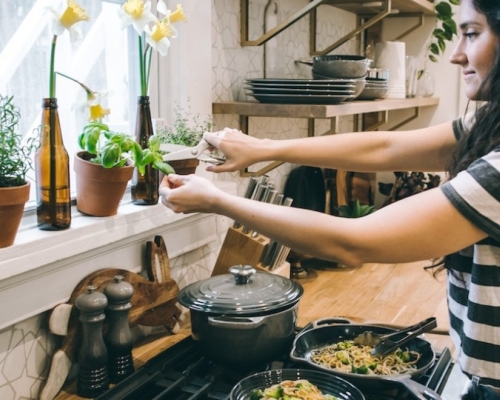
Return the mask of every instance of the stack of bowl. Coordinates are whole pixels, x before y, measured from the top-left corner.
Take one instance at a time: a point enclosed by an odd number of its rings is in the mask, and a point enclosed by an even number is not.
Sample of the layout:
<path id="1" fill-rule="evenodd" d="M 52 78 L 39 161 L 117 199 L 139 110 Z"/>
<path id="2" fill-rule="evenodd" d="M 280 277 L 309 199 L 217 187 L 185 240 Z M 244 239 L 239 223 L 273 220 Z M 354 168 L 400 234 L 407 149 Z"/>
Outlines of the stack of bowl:
<path id="1" fill-rule="evenodd" d="M 365 78 L 371 62 L 372 61 L 363 56 L 351 55 L 324 55 L 322 56 L 314 56 L 312 63 L 307 64 L 312 66 L 312 75 L 314 79 L 331 80 L 354 80 L 356 87 L 355 98 L 361 93 L 365 85 Z"/>
<path id="2" fill-rule="evenodd" d="M 366 82 L 364 88 L 360 94 L 357 98 L 359 100 L 372 100 L 381 99 L 385 98 L 388 94 L 389 88 L 389 70 L 387 69 L 370 68 L 367 72 L 366 78 Z"/>

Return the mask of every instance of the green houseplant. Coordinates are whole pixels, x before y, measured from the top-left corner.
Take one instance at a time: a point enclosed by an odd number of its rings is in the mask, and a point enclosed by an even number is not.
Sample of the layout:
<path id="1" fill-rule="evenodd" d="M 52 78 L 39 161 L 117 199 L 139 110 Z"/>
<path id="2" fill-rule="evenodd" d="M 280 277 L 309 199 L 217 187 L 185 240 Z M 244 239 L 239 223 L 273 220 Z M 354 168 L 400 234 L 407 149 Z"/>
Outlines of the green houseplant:
<path id="1" fill-rule="evenodd" d="M 337 209 L 340 217 L 351 218 L 359 218 L 374 212 L 375 208 L 373 205 L 361 204 L 359 199 L 355 199 L 348 204 L 340 206 Z"/>
<path id="2" fill-rule="evenodd" d="M 379 192 L 384 195 L 387 196 L 383 203 L 382 207 L 405 198 L 432 188 L 439 186 L 441 179 L 439 175 L 427 173 L 411 171 L 412 172 L 394 172 L 395 178 L 394 183 L 387 183 L 379 182 L 378 184 Z"/>
<path id="3" fill-rule="evenodd" d="M 35 150 L 37 145 L 34 138 L 30 139 L 24 145 L 22 135 L 17 132 L 20 115 L 19 111 L 13 102 L 13 97 L 4 96 L 0 95 L 0 209 L 0 221 L 2 221 L 2 228 L 0 231 L 0 248 L 7 247 L 13 244 L 18 230 L 24 209 L 25 204 L 29 198 L 30 188 L 30 183 L 26 180 L 26 176 L 29 170 L 32 169 L 32 160 L 31 155 Z"/>
<path id="4" fill-rule="evenodd" d="M 446 48 L 446 41 L 451 42 L 457 34 L 457 25 L 453 18 L 454 13 L 451 5 L 459 6 L 461 0 L 443 0 L 436 3 L 434 8 L 436 13 L 436 25 L 432 33 L 431 42 L 428 47 L 428 59 L 433 62 L 437 62 L 437 56 L 442 55 Z"/>
<path id="5" fill-rule="evenodd" d="M 124 133 L 111 131 L 107 125 L 99 121 L 94 121 L 87 124 L 77 140 L 82 151 L 76 154 L 74 168 L 76 173 L 77 195 L 77 209 L 86 214 L 96 216 L 111 216 L 116 214 L 128 182 L 132 177 L 135 166 L 140 173 L 144 173 L 146 166 L 150 165 L 167 175 L 174 172 L 171 166 L 162 160 L 162 155 L 159 151 L 160 145 L 158 138 L 153 136 L 148 143 L 148 148 L 144 149 L 130 136 Z"/>

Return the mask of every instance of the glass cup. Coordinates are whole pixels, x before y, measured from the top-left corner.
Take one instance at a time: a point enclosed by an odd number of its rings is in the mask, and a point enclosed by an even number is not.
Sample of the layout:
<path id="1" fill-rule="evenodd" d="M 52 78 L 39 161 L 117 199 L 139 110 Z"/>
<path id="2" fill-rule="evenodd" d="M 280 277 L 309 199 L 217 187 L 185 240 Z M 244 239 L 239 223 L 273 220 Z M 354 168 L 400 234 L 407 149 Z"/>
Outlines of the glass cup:
<path id="1" fill-rule="evenodd" d="M 406 62 L 405 67 L 405 76 L 406 98 L 414 98 L 417 94 L 417 61 L 416 57 L 412 56 L 406 56 L 405 59 Z"/>

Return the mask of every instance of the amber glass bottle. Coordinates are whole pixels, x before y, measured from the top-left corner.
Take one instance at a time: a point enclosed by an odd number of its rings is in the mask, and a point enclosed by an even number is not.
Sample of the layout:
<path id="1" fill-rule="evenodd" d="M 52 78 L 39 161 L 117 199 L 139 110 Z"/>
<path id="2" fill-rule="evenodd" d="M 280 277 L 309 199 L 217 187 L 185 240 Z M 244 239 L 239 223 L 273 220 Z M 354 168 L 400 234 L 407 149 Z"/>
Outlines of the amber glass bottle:
<path id="1" fill-rule="evenodd" d="M 40 146 L 35 156 L 37 211 L 37 219 L 38 227 L 42 230 L 61 230 L 69 228 L 71 223 L 71 208 L 69 166 L 69 157 L 63 143 L 56 98 L 45 98 L 42 104 L 42 122 Z"/>
<path id="2" fill-rule="evenodd" d="M 136 167 L 132 179 L 131 194 L 133 203 L 139 205 L 152 205 L 157 204 L 159 197 L 158 191 L 159 185 L 159 172 L 149 164 L 146 168 L 144 175 L 141 175 Z M 135 136 L 136 140 L 143 149 L 147 148 L 148 141 L 154 133 L 152 123 L 150 108 L 149 96 L 139 96 L 138 101 Z"/>

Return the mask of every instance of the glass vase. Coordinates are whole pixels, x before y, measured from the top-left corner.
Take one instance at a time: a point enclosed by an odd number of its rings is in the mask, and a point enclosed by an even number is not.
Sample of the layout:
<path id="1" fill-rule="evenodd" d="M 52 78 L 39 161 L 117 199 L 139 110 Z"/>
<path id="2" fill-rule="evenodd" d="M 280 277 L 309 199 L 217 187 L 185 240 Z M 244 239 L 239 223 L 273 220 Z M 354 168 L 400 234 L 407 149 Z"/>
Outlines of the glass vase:
<path id="1" fill-rule="evenodd" d="M 69 162 L 69 157 L 63 143 L 56 98 L 44 98 L 42 104 L 42 124 L 40 136 L 40 145 L 35 155 L 37 211 L 37 225 L 42 230 L 63 230 L 69 228 L 71 223 L 71 208 Z"/>
<path id="2" fill-rule="evenodd" d="M 159 175 L 158 170 L 154 169 L 150 164 L 145 168 L 145 172 L 142 176 L 136 167 L 132 178 L 131 195 L 133 203 L 137 205 L 153 205 L 158 203 L 159 196 L 158 192 L 159 184 Z M 138 96 L 138 103 L 136 121 L 135 139 L 143 149 L 147 148 L 149 139 L 154 134 L 150 109 L 149 96 Z"/>

